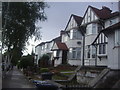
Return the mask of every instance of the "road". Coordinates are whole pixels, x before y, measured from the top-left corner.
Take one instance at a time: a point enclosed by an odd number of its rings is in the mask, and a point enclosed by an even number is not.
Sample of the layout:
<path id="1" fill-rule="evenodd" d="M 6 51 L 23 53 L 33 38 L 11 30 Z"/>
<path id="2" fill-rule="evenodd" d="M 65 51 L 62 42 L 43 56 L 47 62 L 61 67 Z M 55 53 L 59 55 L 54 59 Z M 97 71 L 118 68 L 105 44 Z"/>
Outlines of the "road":
<path id="1" fill-rule="evenodd" d="M 15 67 L 14 66 L 13 70 L 9 71 L 6 75 L 6 76 L 2 81 L 2 86 L 3 90 L 5 88 L 35 88 L 35 87 L 32 83 L 31 84 L 25 76 L 24 76 L 22 72 Z"/>

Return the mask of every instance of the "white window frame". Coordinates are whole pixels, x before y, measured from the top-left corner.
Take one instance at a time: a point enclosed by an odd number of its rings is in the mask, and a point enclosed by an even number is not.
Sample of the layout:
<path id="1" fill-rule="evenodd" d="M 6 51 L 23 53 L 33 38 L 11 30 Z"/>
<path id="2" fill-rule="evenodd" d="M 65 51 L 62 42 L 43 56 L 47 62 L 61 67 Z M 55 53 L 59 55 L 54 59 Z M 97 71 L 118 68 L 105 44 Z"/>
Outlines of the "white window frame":
<path id="1" fill-rule="evenodd" d="M 77 48 L 70 48 L 70 51 L 69 51 L 69 59 L 76 59 L 77 60 L 79 59 L 80 60 L 81 59 L 81 48 L 80 47 L 77 47 Z M 73 53 L 75 54 L 75 56 L 73 56 Z M 79 53 L 80 53 L 80 54 Z M 80 55 L 80 56 L 79 55 Z"/>
<path id="2" fill-rule="evenodd" d="M 90 45 L 87 45 L 85 49 L 86 54 L 85 57 L 87 59 L 92 59 L 96 57 L 93 57 L 93 53 L 94 51 L 96 55 L 96 50 L 94 46 Z M 89 54 L 89 55 L 88 56 L 88 54 Z"/>
<path id="3" fill-rule="evenodd" d="M 120 46 L 120 30 L 115 30 L 115 46 Z"/>
<path id="4" fill-rule="evenodd" d="M 89 24 L 86 29 L 86 35 L 97 34 L 97 24 L 93 23 L 91 24 Z M 94 31 L 94 32 L 93 33 L 93 31 Z"/>
<path id="5" fill-rule="evenodd" d="M 77 39 L 82 40 L 82 34 L 76 29 L 72 29 L 70 32 L 70 39 L 73 39 L 74 40 L 76 39 L 79 40 Z"/>
<path id="6" fill-rule="evenodd" d="M 108 44 L 99 44 L 98 48 L 99 48 L 98 54 L 101 55 L 106 55 L 107 53 L 107 49 L 106 51 L 107 45 Z M 105 50 L 104 48 L 105 45 Z"/>

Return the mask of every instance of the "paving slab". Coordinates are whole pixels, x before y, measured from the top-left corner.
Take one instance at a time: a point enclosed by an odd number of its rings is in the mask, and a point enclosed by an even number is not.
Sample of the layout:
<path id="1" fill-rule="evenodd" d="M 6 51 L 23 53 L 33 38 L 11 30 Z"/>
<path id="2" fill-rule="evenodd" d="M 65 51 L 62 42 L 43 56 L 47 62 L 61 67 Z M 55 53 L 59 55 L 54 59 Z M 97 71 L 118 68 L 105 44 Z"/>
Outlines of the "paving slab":
<path id="1" fill-rule="evenodd" d="M 29 81 L 23 74 L 20 70 L 17 69 L 17 67 L 14 67 L 13 70 L 11 70 L 7 73 L 5 78 L 3 78 L 2 83 L 2 88 L 35 88 L 35 86 L 31 83 Z"/>

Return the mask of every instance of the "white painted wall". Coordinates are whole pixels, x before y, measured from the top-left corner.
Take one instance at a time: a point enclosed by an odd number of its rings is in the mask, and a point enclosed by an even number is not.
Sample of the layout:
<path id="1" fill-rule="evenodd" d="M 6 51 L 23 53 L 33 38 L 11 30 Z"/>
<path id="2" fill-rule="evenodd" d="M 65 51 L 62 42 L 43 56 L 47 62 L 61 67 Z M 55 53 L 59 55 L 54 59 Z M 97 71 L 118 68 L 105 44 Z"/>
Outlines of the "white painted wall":
<path id="1" fill-rule="evenodd" d="M 35 55 L 37 55 L 37 59 L 36 57 L 37 62 L 36 60 L 37 63 L 37 65 L 40 58 L 43 54 L 47 54 L 48 53 L 52 55 L 53 50 L 52 52 L 51 49 L 53 45 L 54 41 L 41 45 L 37 46 L 35 49 Z M 49 48 L 46 48 L 47 44 L 49 44 Z M 50 58 L 51 60 L 51 57 Z"/>
<path id="2" fill-rule="evenodd" d="M 60 64 L 62 64 L 62 51 L 60 49 L 59 58 L 54 60 L 54 65 L 55 67 L 59 65 Z M 54 51 L 53 53 L 53 57 L 57 57 L 56 56 L 57 51 Z"/>
<path id="3" fill-rule="evenodd" d="M 85 59 L 84 62 L 85 66 L 95 66 L 95 58 L 90 58 L 92 59 Z"/>
<path id="4" fill-rule="evenodd" d="M 119 22 L 120 17 L 117 16 L 117 17 L 112 18 L 105 21 L 105 28 L 106 28 L 114 24 Z M 112 22 L 112 23 L 111 24 L 111 22 Z"/>
<path id="5" fill-rule="evenodd" d="M 71 65 L 73 65 L 77 66 L 81 65 L 81 60 L 68 60 L 68 63 Z"/>
<path id="6" fill-rule="evenodd" d="M 98 18 L 91 8 L 88 8 L 88 9 L 87 13 L 86 13 L 84 18 L 82 22 L 82 25 L 86 24 L 92 21 L 98 20 Z M 90 18 L 91 18 L 91 19 L 90 20 Z"/>
<path id="7" fill-rule="evenodd" d="M 109 34 L 108 35 L 108 67 L 112 69 L 120 69 L 120 47 L 116 47 L 115 49 L 114 45 L 115 47 L 115 33 L 111 33 Z M 115 32 L 117 31 L 116 29 Z"/>

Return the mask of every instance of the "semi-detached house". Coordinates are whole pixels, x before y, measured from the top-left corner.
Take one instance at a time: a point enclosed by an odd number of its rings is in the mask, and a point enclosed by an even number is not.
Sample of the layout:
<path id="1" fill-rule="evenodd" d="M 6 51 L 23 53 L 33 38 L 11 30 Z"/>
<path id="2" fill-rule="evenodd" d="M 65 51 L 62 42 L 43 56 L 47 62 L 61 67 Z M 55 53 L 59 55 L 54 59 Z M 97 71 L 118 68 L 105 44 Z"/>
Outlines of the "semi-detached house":
<path id="1" fill-rule="evenodd" d="M 34 63 L 38 64 L 39 59 L 45 54 L 48 54 L 50 57 L 50 61 L 51 59 L 51 55 L 52 57 L 53 52 L 51 51 L 52 45 L 53 47 L 54 42 L 60 42 L 61 40 L 61 36 L 57 37 L 51 40 L 52 41 L 42 42 L 35 47 L 35 62 Z M 52 63 L 53 62 L 51 62 L 51 63 Z"/>
<path id="2" fill-rule="evenodd" d="M 79 32 L 79 26 L 80 26 L 82 21 L 82 17 L 72 14 L 70 17 L 65 29 L 66 30 L 61 31 L 61 42 L 57 43 L 54 44 L 52 50 L 54 51 L 52 52 L 57 52 L 57 58 L 54 59 L 55 63 L 54 62 L 54 66 L 56 66 L 60 64 L 64 64 L 66 63 L 68 64 L 77 66 L 81 64 L 81 59 L 82 43 L 82 34 L 80 30 Z M 55 57 L 56 57 L 55 53 L 54 56 Z"/>
<path id="3" fill-rule="evenodd" d="M 67 63 L 71 65 L 76 65 L 76 66 L 80 65 L 91 66 L 108 66 L 108 48 L 108 39 L 105 33 L 100 33 L 101 31 L 102 30 L 110 26 L 115 24 L 115 23 L 119 22 L 119 12 L 113 12 L 107 7 L 103 6 L 102 9 L 98 9 L 94 7 L 90 6 L 89 5 L 87 9 L 85 12 L 84 16 L 82 17 L 72 14 L 70 17 L 68 22 L 65 28 L 65 30 L 62 30 L 61 33 L 60 38 L 61 36 L 61 41 L 55 42 L 52 43 L 51 50 L 51 59 L 53 63 L 53 66 L 57 66 L 61 64 L 65 64 Z"/>
<path id="4" fill-rule="evenodd" d="M 102 32 L 97 41 L 98 42 L 97 44 L 93 46 L 92 44 L 96 38 L 101 30 L 107 27 L 109 20 L 108 20 L 110 17 L 112 21 L 112 18 L 116 18 L 110 23 L 114 24 L 118 19 L 115 17 L 118 16 L 118 12 L 111 13 L 113 12 L 107 7 L 103 6 L 102 9 L 98 9 L 94 7 L 90 6 L 89 5 L 84 15 L 82 23 L 80 27 L 84 27 L 84 39 L 85 37 L 84 44 L 85 42 L 84 47 L 84 65 L 95 66 L 107 66 L 108 62 L 107 53 L 107 47 L 108 39 Z"/>

